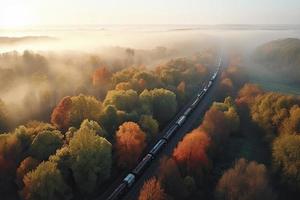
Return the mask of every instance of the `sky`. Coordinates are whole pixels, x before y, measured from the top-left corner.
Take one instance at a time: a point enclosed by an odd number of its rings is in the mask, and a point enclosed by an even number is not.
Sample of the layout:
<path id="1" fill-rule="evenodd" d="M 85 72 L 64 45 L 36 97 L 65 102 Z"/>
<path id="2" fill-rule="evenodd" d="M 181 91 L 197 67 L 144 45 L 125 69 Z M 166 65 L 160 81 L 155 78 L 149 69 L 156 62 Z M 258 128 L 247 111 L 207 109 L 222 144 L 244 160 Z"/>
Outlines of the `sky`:
<path id="1" fill-rule="evenodd" d="M 95 24 L 193 24 L 300 24 L 300 0 L 0 0 L 0 27 L 10 27 L 44 25 L 72 25 Z"/>

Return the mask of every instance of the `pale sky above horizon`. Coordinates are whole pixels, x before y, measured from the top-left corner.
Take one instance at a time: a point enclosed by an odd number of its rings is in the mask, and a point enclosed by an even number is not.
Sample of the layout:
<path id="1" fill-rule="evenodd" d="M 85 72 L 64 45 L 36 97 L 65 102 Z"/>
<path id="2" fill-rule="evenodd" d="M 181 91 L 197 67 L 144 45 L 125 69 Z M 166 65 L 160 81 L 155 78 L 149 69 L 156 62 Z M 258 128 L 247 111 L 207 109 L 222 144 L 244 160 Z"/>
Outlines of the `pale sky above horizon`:
<path id="1" fill-rule="evenodd" d="M 300 0 L 0 0 L 0 27 L 8 27 L 34 25 L 68 25 L 91 24 L 300 24 Z"/>

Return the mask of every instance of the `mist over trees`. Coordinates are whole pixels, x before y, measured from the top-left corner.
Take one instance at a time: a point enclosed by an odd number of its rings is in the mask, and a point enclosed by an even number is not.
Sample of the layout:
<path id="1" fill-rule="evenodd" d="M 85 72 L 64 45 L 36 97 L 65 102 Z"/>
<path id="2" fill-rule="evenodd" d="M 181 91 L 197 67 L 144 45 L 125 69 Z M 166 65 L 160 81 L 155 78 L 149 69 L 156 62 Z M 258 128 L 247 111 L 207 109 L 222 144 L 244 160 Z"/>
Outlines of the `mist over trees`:
<path id="1" fill-rule="evenodd" d="M 194 93 L 205 79 L 210 70 L 209 66 L 213 63 L 213 59 L 202 60 L 201 56 L 171 59 L 172 54 L 168 49 L 162 48 L 151 50 L 143 50 L 116 48 L 111 52 L 118 52 L 113 56 L 104 56 L 97 54 L 65 52 L 59 54 L 55 52 L 38 52 L 26 51 L 22 53 L 14 52 L 0 54 L 0 79 L 6 83 L 0 85 L 1 98 L 0 103 L 0 193 L 9 199 L 61 199 L 92 198 L 111 178 L 134 166 L 143 154 L 143 150 L 157 138 L 160 132 L 176 113 Z M 158 179 L 147 186 L 149 191 L 162 187 Z M 215 51 L 206 52 L 206 58 L 215 56 Z M 163 188 L 158 196 L 166 197 Z"/>
<path id="2" fill-rule="evenodd" d="M 273 72 L 273 73 L 280 74 L 280 79 L 289 82 L 299 83 L 299 79 L 300 71 L 299 67 L 300 61 L 300 52 L 299 54 L 300 46 L 300 40 L 295 38 L 289 38 L 287 39 L 282 39 L 269 42 L 262 45 L 257 48 L 253 55 L 254 60 L 256 61 L 260 68 L 264 68 Z"/>

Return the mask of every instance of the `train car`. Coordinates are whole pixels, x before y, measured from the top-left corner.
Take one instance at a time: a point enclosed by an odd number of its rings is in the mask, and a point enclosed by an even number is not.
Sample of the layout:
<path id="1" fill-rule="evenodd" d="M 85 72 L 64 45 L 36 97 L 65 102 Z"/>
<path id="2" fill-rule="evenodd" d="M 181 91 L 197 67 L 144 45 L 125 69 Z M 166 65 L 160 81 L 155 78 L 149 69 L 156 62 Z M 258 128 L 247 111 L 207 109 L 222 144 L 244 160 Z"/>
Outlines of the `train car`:
<path id="1" fill-rule="evenodd" d="M 198 99 L 200 98 L 196 98 L 195 100 L 190 107 L 193 109 L 196 107 L 199 101 Z"/>
<path id="2" fill-rule="evenodd" d="M 192 112 L 192 107 L 191 107 L 187 108 L 188 109 L 184 112 L 184 116 L 188 117 L 187 116 Z"/>
<path id="3" fill-rule="evenodd" d="M 206 93 L 202 90 L 198 95 L 198 97 L 201 101 L 201 99 L 205 94 Z"/>
<path id="4" fill-rule="evenodd" d="M 175 132 L 178 127 L 178 125 L 176 124 L 172 126 L 166 133 L 163 138 L 164 139 L 167 141 L 169 141 L 169 140 Z"/>
<path id="5" fill-rule="evenodd" d="M 167 142 L 165 139 L 160 139 L 156 144 L 150 151 L 149 154 L 153 155 L 151 156 L 156 156 L 158 153 Z"/>
<path id="6" fill-rule="evenodd" d="M 176 122 L 176 125 L 177 123 L 179 127 L 180 126 L 185 122 L 186 118 L 186 116 L 182 115 Z"/>
<path id="7" fill-rule="evenodd" d="M 149 163 L 150 165 L 150 163 L 153 158 L 153 156 L 152 155 L 148 153 L 142 160 L 143 161 L 140 161 L 138 165 L 132 170 L 132 174 L 137 175 L 135 176 L 140 176 L 141 174 L 147 166 Z"/>
<path id="8" fill-rule="evenodd" d="M 135 181 L 135 175 L 132 173 L 130 173 L 123 179 L 124 180 L 122 181 L 126 183 L 128 188 L 130 188 L 133 184 Z"/>
<path id="9" fill-rule="evenodd" d="M 208 86 L 209 89 L 212 85 L 212 81 L 209 81 Z"/>
<path id="10" fill-rule="evenodd" d="M 119 198 L 123 195 L 127 188 L 127 183 L 123 181 L 111 194 L 107 199 L 108 200 L 116 200 L 121 199 Z"/>

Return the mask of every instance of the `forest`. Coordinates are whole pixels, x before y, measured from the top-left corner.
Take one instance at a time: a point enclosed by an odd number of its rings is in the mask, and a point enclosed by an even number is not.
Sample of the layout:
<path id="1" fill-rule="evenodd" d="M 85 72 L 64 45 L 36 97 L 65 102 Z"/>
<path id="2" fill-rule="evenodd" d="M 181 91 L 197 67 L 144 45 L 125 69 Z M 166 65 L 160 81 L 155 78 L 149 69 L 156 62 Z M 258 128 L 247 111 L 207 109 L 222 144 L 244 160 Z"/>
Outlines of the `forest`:
<path id="1" fill-rule="evenodd" d="M 111 48 L 107 54 L 69 51 L 61 52 L 50 51 L 40 52 L 26 50 L 22 52 L 14 51 L 0 54 L 0 190 L 1 198 L 8 199 L 40 200 L 45 199 L 94 199 L 104 192 L 114 181 L 134 167 L 162 135 L 162 131 L 179 111 L 187 104 L 215 69 L 220 51 L 217 46 L 211 45 L 189 55 L 180 56 L 181 52 L 164 47 L 147 50 L 118 47 Z M 226 54 L 228 62 L 220 74 L 215 99 L 203 116 L 199 116 L 200 123 L 186 134 L 170 155 L 165 155 L 159 162 L 159 166 L 154 176 L 144 182 L 136 199 L 143 200 L 181 200 L 187 199 L 246 200 L 275 199 L 295 200 L 299 198 L 300 178 L 300 100 L 299 96 L 268 91 L 256 84 L 252 83 L 247 74 L 245 56 L 236 48 L 228 47 Z M 279 42 L 275 45 L 258 47 L 252 57 L 261 57 L 255 61 L 267 68 L 276 67 L 266 63 L 276 57 L 282 65 L 286 65 L 286 59 L 275 56 L 275 51 L 282 52 L 285 47 Z M 296 62 L 298 48 L 286 47 L 291 50 L 286 51 L 287 56 Z M 288 66 L 298 72 L 297 65 L 292 63 Z M 261 48 L 270 56 L 257 52 Z M 283 41 L 292 44 L 289 39 Z M 285 67 L 283 72 L 288 73 Z"/>
<path id="2" fill-rule="evenodd" d="M 231 54 L 229 65 L 222 73 L 218 93 L 218 101 L 213 103 L 205 115 L 200 125 L 188 133 L 177 146 L 171 155 L 161 159 L 159 169 L 154 176 L 145 182 L 139 193 L 138 200 L 189 199 L 248 200 L 278 199 L 293 200 L 299 199 L 300 149 L 300 100 L 299 96 L 277 93 L 270 91 L 264 91 L 259 85 L 251 83 L 245 72 L 243 57 L 240 53 Z"/>
<path id="3" fill-rule="evenodd" d="M 0 55 L 0 76 L 1 83 L 0 90 L 4 98 L 0 102 L 0 193 L 4 199 L 91 199 L 97 195 L 118 176 L 135 165 L 143 153 L 159 135 L 159 133 L 171 119 L 189 99 L 202 83 L 210 72 L 216 61 L 216 49 L 212 47 L 188 57 L 179 57 L 169 58 L 173 52 L 161 46 L 152 50 L 144 51 L 127 48 L 115 48 L 120 55 L 119 59 L 92 54 L 67 53 L 60 55 L 53 52 L 35 52 L 29 51 L 4 53 Z M 158 60 L 160 64 L 144 65 L 150 61 Z"/>

